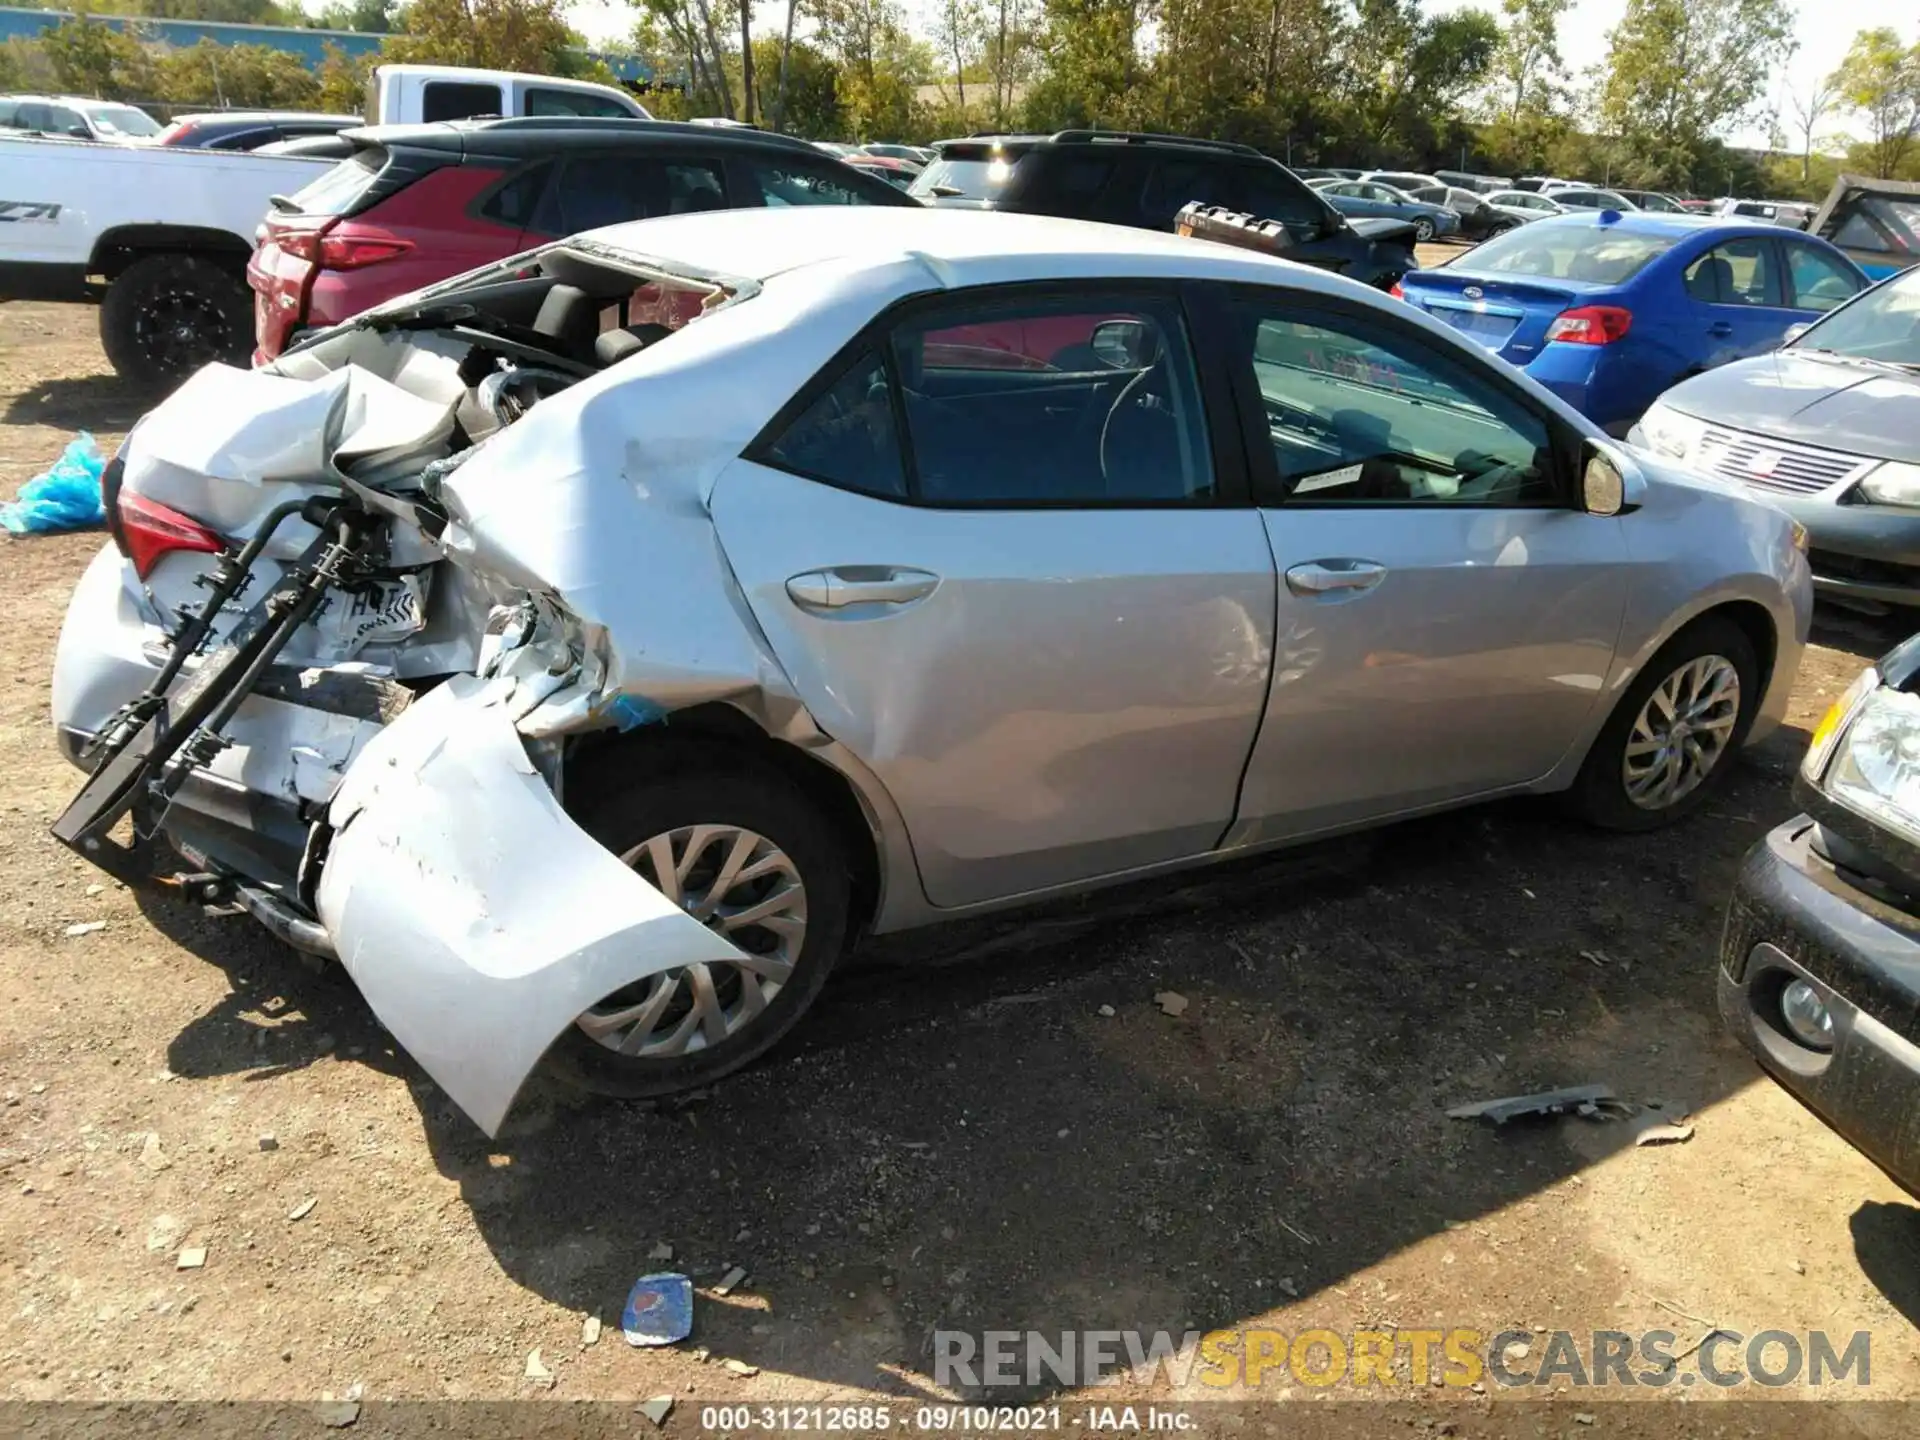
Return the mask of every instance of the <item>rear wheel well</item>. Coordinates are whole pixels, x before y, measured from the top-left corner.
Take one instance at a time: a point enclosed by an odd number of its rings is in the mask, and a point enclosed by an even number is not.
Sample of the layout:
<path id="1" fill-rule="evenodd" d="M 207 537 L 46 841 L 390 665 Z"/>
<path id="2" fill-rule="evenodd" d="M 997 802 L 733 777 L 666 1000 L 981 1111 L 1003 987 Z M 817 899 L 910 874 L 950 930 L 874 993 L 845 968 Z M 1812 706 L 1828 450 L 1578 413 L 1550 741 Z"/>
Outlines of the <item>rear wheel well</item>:
<path id="1" fill-rule="evenodd" d="M 566 754 L 566 785 L 570 789 L 580 776 L 600 777 L 617 769 L 624 778 L 639 772 L 680 771 L 695 765 L 772 769 L 796 786 L 820 810 L 840 844 L 851 882 L 849 934 L 854 939 L 871 924 L 879 904 L 880 868 L 876 838 L 851 783 L 837 771 L 797 747 L 768 737 L 751 719 L 727 704 L 713 703 L 673 712 L 665 722 L 627 732 L 601 731 L 577 738 Z"/>
<path id="2" fill-rule="evenodd" d="M 103 275 L 110 283 L 136 262 L 153 254 L 172 253 L 191 255 L 214 263 L 236 275 L 243 275 L 251 250 L 243 238 L 227 231 L 204 227 L 165 225 L 122 226 L 105 232 L 96 240 L 89 264 L 89 272 Z"/>

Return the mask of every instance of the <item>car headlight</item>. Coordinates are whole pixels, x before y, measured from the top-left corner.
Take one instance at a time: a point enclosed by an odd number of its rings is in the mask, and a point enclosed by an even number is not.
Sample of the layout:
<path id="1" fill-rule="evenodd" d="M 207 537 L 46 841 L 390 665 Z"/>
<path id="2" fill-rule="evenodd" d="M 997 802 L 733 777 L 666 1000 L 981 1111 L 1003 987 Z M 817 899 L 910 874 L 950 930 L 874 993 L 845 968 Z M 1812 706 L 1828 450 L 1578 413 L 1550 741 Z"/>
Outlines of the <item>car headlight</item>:
<path id="1" fill-rule="evenodd" d="M 1920 696 L 1878 686 L 1863 699 L 1841 731 L 1823 787 L 1833 799 L 1899 833 L 1913 843 L 1920 843 Z"/>
<path id="2" fill-rule="evenodd" d="M 1656 401 L 1643 415 L 1640 426 L 1649 448 L 1659 455 L 1685 462 L 1693 455 L 1707 428 L 1705 421 L 1681 413 L 1661 401 Z"/>
<path id="3" fill-rule="evenodd" d="M 1880 685 L 1880 679 L 1876 667 L 1868 666 L 1824 713 L 1813 734 L 1801 768 L 1803 778 L 1816 786 L 1825 771 L 1835 745 L 1855 711 L 1864 699 Z"/>
<path id="4" fill-rule="evenodd" d="M 1897 506 L 1920 507 L 1920 465 L 1897 462 L 1887 462 L 1876 467 L 1859 483 L 1857 490 L 1861 497 L 1874 503 Z"/>

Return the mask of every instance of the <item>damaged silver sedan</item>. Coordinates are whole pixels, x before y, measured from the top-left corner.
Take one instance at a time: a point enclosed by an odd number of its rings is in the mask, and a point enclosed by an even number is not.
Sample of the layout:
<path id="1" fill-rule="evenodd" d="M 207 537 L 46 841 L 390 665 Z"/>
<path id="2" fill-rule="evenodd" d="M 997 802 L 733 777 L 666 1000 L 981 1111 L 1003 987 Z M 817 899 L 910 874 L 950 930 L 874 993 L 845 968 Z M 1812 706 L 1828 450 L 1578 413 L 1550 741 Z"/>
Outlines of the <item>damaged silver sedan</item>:
<path id="1" fill-rule="evenodd" d="M 1811 597 L 1797 526 L 1763 504 L 1615 445 L 1541 388 L 1429 319 L 1340 278 L 1207 242 L 1031 216 L 808 210 L 682 216 L 580 236 L 374 310 L 251 373 L 210 366 L 137 425 L 105 476 L 113 536 L 74 593 L 55 666 L 54 715 L 63 746 L 91 775 L 54 833 L 129 881 L 168 873 L 204 904 L 242 907 L 294 946 L 338 957 L 395 1038 L 488 1134 L 543 1056 L 594 1091 L 646 1097 L 706 1083 L 754 1059 L 793 1027 L 856 937 L 1184 867 L 1507 793 L 1560 791 L 1599 824 L 1642 829 L 1685 815 L 1723 778 L 1735 750 L 1778 724 L 1806 633 Z"/>

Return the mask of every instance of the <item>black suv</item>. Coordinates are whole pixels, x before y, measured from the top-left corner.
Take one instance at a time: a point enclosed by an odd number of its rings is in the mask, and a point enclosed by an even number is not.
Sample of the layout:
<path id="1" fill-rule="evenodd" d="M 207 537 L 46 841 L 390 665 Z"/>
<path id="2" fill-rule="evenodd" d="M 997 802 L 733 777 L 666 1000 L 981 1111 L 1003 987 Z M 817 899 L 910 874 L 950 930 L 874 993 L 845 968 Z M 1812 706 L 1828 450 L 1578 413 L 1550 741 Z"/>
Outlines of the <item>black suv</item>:
<path id="1" fill-rule="evenodd" d="M 932 205 L 1046 214 L 1170 232 L 1181 209 L 1192 202 L 1280 222 L 1293 242 L 1284 251 L 1286 258 L 1336 271 L 1385 290 L 1414 266 L 1411 225 L 1396 220 L 1347 220 L 1282 164 L 1247 145 L 1166 135 L 1096 130 L 1068 130 L 1049 135 L 982 135 L 936 143 L 937 154 L 908 192 Z"/>

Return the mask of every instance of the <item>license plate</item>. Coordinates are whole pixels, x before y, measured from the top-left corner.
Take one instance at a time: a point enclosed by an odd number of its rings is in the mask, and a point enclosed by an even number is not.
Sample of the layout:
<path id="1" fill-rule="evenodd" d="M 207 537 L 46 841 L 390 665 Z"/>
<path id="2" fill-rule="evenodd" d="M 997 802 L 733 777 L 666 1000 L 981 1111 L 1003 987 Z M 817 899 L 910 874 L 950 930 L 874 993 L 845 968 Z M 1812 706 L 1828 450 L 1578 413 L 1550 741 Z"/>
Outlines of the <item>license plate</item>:
<path id="1" fill-rule="evenodd" d="M 330 658 L 351 658 L 367 645 L 394 641 L 419 632 L 425 626 L 429 572 L 422 572 L 373 583 L 350 592 L 335 591 L 313 624 L 320 637 L 323 650 Z"/>
<path id="2" fill-rule="evenodd" d="M 1499 348 L 1512 333 L 1517 323 L 1516 317 L 1492 312 L 1437 307 L 1429 312 L 1449 325 L 1490 348 Z"/>

